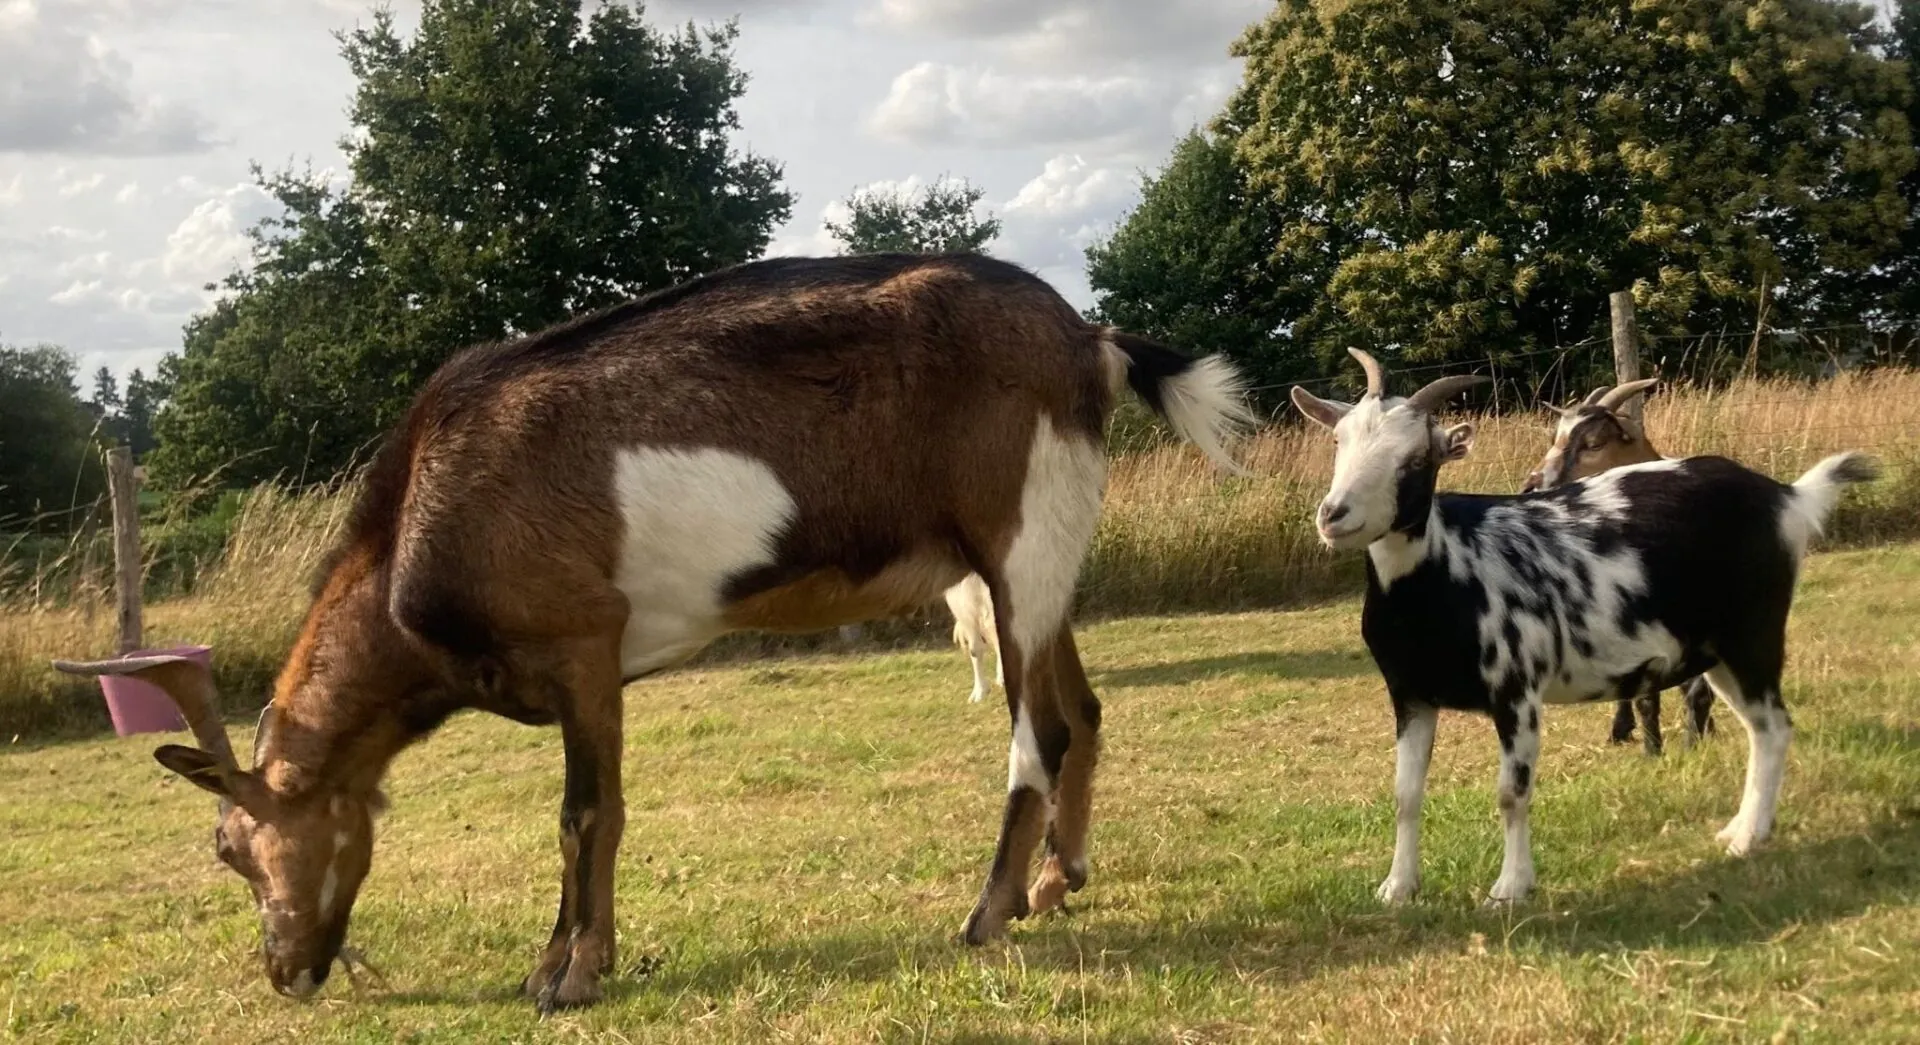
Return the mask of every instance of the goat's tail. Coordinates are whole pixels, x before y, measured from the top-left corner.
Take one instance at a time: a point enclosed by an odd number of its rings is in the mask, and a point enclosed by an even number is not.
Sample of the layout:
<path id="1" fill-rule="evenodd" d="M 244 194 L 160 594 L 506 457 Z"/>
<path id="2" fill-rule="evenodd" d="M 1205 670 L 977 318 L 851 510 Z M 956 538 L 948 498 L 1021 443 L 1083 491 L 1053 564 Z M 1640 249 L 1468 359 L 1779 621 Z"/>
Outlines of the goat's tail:
<path id="1" fill-rule="evenodd" d="M 1860 451 L 1849 451 L 1830 456 L 1817 463 L 1793 483 L 1787 509 L 1789 516 L 1785 529 L 1800 551 L 1804 551 L 1807 540 L 1822 533 L 1844 485 L 1871 482 L 1880 477 L 1881 470 L 1877 460 Z"/>
<path id="2" fill-rule="evenodd" d="M 1167 420 L 1178 435 L 1195 446 L 1219 467 L 1235 475 L 1249 475 L 1226 451 L 1225 442 L 1235 434 L 1253 426 L 1257 419 L 1247 397 L 1246 378 L 1220 354 L 1194 359 L 1147 339 L 1109 328 L 1102 345 L 1123 368 L 1128 385 L 1150 408 Z"/>

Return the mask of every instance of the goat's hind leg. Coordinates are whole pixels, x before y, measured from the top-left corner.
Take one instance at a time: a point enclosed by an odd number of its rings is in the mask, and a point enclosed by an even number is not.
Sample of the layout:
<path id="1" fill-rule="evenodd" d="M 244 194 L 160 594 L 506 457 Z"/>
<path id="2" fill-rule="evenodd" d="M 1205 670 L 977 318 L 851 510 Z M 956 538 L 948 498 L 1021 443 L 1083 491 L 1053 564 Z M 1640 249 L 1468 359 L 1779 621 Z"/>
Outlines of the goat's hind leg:
<path id="1" fill-rule="evenodd" d="M 1071 748 L 1079 745 L 1070 717 L 1084 714 L 1084 702 L 1075 699 L 1078 662 L 1069 645 L 1065 654 L 1074 669 L 1063 680 L 1061 641 L 1066 633 L 1078 573 L 1098 522 L 1106 469 L 1104 449 L 1095 433 L 1055 432 L 1044 419 L 1037 429 L 1021 492 L 1020 526 L 995 561 L 972 563 L 988 583 L 1001 656 L 1005 658 L 1008 705 L 1013 726 L 1006 807 L 989 877 L 962 933 L 963 940 L 975 945 L 1000 935 L 1009 919 L 1024 917 L 1032 909 L 1026 881 L 1032 856 L 1055 813 L 1056 789 Z M 1082 728 L 1087 750 L 1076 755 L 1067 816 L 1078 824 L 1055 835 L 1063 858 L 1070 862 L 1083 837 L 1093 764 L 1091 732 Z M 992 548 L 998 543 L 983 533 L 971 542 L 975 548 Z M 1050 885 L 1040 896 L 1046 900 L 1056 887 Z"/>
<path id="2" fill-rule="evenodd" d="M 1661 726 L 1661 699 L 1659 690 L 1649 682 L 1645 688 L 1632 702 L 1642 734 L 1644 753 L 1651 758 L 1661 756 L 1663 749 L 1663 738 Z"/>
<path id="3" fill-rule="evenodd" d="M 1504 834 L 1504 853 L 1501 873 L 1486 897 L 1489 903 L 1517 902 L 1526 898 L 1535 883 L 1535 873 L 1531 854 L 1529 815 L 1539 748 L 1540 699 L 1531 694 L 1518 703 L 1495 707 L 1493 716 L 1502 751 L 1497 789 L 1497 800 L 1502 816 Z"/>
<path id="4" fill-rule="evenodd" d="M 1041 869 L 1029 893 L 1030 914 L 1038 914 L 1064 904 L 1065 894 L 1083 889 L 1088 875 L 1087 844 L 1091 816 L 1092 782 L 1099 752 L 1100 704 L 1088 683 L 1069 628 L 1063 625 L 1053 645 L 1052 693 L 1060 716 L 1068 728 L 1068 745 L 1060 760 Z"/>
<path id="5" fill-rule="evenodd" d="M 1743 856 L 1770 836 L 1793 731 L 1791 719 L 1778 692 L 1778 672 L 1753 671 L 1738 672 L 1723 663 L 1710 669 L 1705 675 L 1713 689 L 1745 725 L 1749 740 L 1749 753 L 1742 799 L 1736 815 L 1716 836 L 1732 856 Z"/>

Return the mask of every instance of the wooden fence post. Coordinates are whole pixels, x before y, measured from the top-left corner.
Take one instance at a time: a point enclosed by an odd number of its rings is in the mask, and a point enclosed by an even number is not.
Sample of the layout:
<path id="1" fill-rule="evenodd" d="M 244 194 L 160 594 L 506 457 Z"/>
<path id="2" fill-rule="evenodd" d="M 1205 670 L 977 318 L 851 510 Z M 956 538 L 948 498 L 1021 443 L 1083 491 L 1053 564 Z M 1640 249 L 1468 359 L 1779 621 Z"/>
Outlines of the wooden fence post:
<path id="1" fill-rule="evenodd" d="M 1615 386 L 1640 379 L 1639 339 L 1635 318 L 1633 297 L 1630 290 L 1614 291 L 1610 296 L 1612 345 L 1615 365 Z M 1635 397 L 1625 405 L 1625 412 L 1636 421 L 1641 419 L 1642 397 Z"/>
<path id="2" fill-rule="evenodd" d="M 123 445 L 109 449 L 106 456 L 113 520 L 119 653 L 124 654 L 142 647 L 142 572 L 136 477 L 130 447 Z"/>

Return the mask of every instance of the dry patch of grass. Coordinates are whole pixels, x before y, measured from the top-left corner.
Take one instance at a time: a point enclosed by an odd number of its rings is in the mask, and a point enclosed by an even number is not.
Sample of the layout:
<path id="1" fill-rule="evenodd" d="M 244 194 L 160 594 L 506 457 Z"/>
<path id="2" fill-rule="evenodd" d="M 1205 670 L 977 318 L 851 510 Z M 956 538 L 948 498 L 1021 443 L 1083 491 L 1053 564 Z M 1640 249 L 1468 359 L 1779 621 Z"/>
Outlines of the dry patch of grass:
<path id="1" fill-rule="evenodd" d="M 259 930 L 244 888 L 210 853 L 212 801 L 151 763 L 152 738 L 88 741 L 0 755 L 0 969 L 8 1032 L 25 1041 L 1250 1041 L 1912 1041 L 1920 1027 L 1920 709 L 1920 545 L 1820 554 L 1810 561 L 1793 620 L 1786 696 L 1798 724 L 1776 840 L 1748 860 L 1725 858 L 1711 838 L 1736 808 L 1746 747 L 1736 728 L 1655 761 L 1603 743 L 1610 708 L 1569 708 L 1549 714 L 1534 823 L 1541 892 L 1510 912 L 1476 906 L 1498 871 L 1500 834 L 1491 796 L 1496 744 L 1486 721 L 1443 717 L 1428 806 L 1424 896 L 1407 910 L 1382 910 L 1371 897 L 1391 855 L 1391 717 L 1348 599 L 1303 610 L 1117 620 L 1083 628 L 1082 651 L 1107 709 L 1108 739 L 1097 791 L 1092 881 L 1068 915 L 1016 926 L 1010 943 L 970 951 L 950 942 L 980 885 L 999 816 L 1007 725 L 1002 708 L 966 705 L 967 667 L 954 651 L 811 657 L 674 672 L 627 690 L 628 831 L 619 870 L 620 967 L 605 1007 L 542 1021 L 511 992 L 549 928 L 560 866 L 553 827 L 562 783 L 558 734 L 465 715 L 397 763 L 373 868 L 351 935 L 392 980 L 390 991 L 356 996 L 341 982 L 307 1005 L 273 996 L 252 954 Z"/>

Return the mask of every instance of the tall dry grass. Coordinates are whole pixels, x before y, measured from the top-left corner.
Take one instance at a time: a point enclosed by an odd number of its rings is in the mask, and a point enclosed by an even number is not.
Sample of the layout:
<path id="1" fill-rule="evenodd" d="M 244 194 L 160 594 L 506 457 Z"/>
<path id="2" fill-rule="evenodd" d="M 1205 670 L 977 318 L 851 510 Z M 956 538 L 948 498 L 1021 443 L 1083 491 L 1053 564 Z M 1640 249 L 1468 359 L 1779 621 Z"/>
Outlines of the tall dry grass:
<path id="1" fill-rule="evenodd" d="M 1221 479 L 1190 447 L 1170 446 L 1124 454 L 1114 464 L 1105 512 L 1082 581 L 1078 612 L 1090 616 L 1280 605 L 1358 588 L 1360 560 L 1323 551 L 1311 530 L 1310 513 L 1330 478 L 1332 443 L 1325 434 L 1289 424 L 1269 427 L 1235 450 L 1256 477 Z M 1747 380 L 1719 389 L 1679 389 L 1652 397 L 1647 406 L 1647 429 L 1667 455 L 1720 453 L 1788 481 L 1826 454 L 1845 449 L 1871 449 L 1888 467 L 1882 482 L 1848 497 L 1829 532 L 1829 544 L 1920 537 L 1920 372 L 1904 370 L 1842 376 L 1816 386 L 1771 380 Z M 150 644 L 186 639 L 215 646 L 221 689 L 237 714 L 257 708 L 297 628 L 311 572 L 334 538 L 349 498 L 340 492 L 299 495 L 263 488 L 247 495 L 225 553 L 191 597 L 155 603 L 146 610 Z M 0 737 L 36 738 L 106 728 L 106 714 L 94 684 L 57 675 L 46 666 L 51 656 L 106 654 L 112 647 L 112 615 L 102 606 L 75 608 L 19 600 L 0 607 Z M 1481 417 L 1473 455 L 1443 472 L 1443 488 L 1465 491 L 1516 491 L 1551 439 L 1549 417 L 1542 412 Z M 712 660 L 824 645 L 834 638 L 768 640 L 749 637 L 721 643 L 703 659 Z M 946 629 L 936 609 L 919 619 L 871 629 L 870 634 L 890 644 L 945 639 Z"/>
<path id="2" fill-rule="evenodd" d="M 1331 480 L 1333 439 L 1317 429 L 1291 424 L 1267 428 L 1235 451 L 1258 478 L 1221 480 L 1191 449 L 1174 445 L 1123 457 L 1114 464 L 1103 522 L 1081 587 L 1086 612 L 1112 614 L 1268 606 L 1352 588 L 1360 582 L 1361 561 L 1355 556 L 1335 556 L 1321 548 L 1310 523 L 1314 507 Z M 1920 371 L 1898 370 L 1844 375 L 1817 385 L 1778 380 L 1742 380 L 1720 389 L 1681 389 L 1652 395 L 1646 402 L 1646 427 L 1657 448 L 1669 456 L 1723 454 L 1786 482 L 1828 454 L 1852 448 L 1879 455 L 1889 474 L 1869 490 L 1848 495 L 1827 536 L 1843 543 L 1920 536 Z M 1552 441 L 1552 415 L 1539 411 L 1478 417 L 1472 455 L 1442 471 L 1441 488 L 1466 492 L 1516 492 Z"/>

